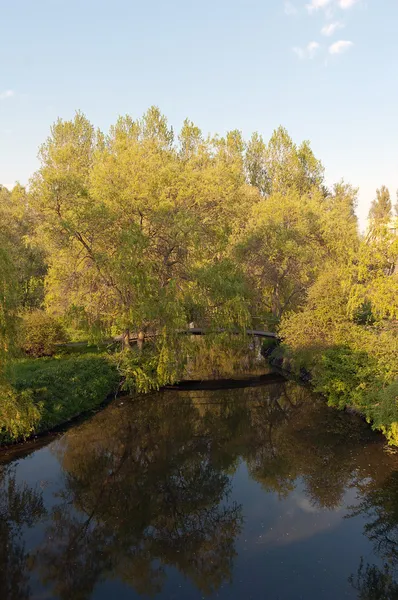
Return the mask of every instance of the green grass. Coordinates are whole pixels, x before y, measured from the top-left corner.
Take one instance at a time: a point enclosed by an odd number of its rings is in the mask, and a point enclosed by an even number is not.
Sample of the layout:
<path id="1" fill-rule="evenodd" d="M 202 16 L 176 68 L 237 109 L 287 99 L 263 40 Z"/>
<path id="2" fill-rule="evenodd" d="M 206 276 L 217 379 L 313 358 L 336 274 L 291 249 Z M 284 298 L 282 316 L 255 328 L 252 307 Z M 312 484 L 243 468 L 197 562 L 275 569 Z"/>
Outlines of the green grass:
<path id="1" fill-rule="evenodd" d="M 9 369 L 8 378 L 12 387 L 5 390 L 2 401 L 5 408 L 0 412 L 0 444 L 25 439 L 31 435 L 51 430 L 90 410 L 94 409 L 104 402 L 108 396 L 116 390 L 120 379 L 115 366 L 106 354 L 83 354 L 75 356 L 61 356 L 53 358 L 27 359 L 15 361 Z"/>

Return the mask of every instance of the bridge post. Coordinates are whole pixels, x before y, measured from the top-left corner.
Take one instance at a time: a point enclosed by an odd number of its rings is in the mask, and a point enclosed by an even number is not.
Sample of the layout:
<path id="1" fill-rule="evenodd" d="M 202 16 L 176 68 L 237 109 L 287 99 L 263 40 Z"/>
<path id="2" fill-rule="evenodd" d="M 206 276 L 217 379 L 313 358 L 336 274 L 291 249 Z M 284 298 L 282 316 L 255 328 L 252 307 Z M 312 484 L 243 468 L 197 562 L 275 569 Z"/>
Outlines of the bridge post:
<path id="1" fill-rule="evenodd" d="M 138 334 L 137 339 L 137 346 L 139 351 L 142 351 L 145 339 L 145 333 L 144 331 L 140 331 Z"/>
<path id="2" fill-rule="evenodd" d="M 263 358 L 261 350 L 262 348 L 262 339 L 259 337 L 254 337 L 253 340 L 254 347 L 255 353 L 255 358 L 257 362 L 259 362 L 263 361 Z"/>

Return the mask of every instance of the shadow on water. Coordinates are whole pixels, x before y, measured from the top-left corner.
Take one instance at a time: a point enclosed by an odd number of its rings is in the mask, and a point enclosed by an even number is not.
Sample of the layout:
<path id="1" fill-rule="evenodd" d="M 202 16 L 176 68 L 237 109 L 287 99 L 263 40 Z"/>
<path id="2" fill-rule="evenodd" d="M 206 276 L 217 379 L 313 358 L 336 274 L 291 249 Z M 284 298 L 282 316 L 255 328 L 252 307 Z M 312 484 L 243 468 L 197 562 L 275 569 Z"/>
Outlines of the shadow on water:
<path id="1" fill-rule="evenodd" d="M 332 544 L 350 522 L 359 524 L 355 559 L 359 569 L 345 573 L 342 560 L 340 579 L 327 597 L 321 578 L 317 590 L 299 578 L 293 591 L 282 581 L 275 584 L 267 571 L 267 597 L 253 593 L 253 598 L 336 598 L 343 589 L 346 597 L 363 599 L 398 598 L 394 571 L 398 563 L 398 466 L 397 457 L 384 452 L 382 438 L 372 433 L 363 421 L 355 416 L 330 410 L 306 389 L 289 382 L 272 380 L 266 386 L 218 390 L 189 389 L 167 390 L 136 401 L 119 400 L 28 458 L 0 467 L 0 598 L 39 598 L 84 599 L 113 597 L 134 598 L 158 595 L 163 598 L 242 597 L 238 576 L 251 522 L 259 526 L 272 517 L 262 547 L 258 541 L 250 546 L 252 570 L 250 586 L 265 585 L 266 563 L 257 562 L 258 552 L 264 547 L 268 560 L 292 557 L 297 566 L 306 552 L 319 553 L 319 548 L 310 545 L 323 535 L 323 544 Z M 293 500 L 298 498 L 306 513 L 298 513 L 290 545 L 274 534 L 282 506 L 292 512 Z M 342 525 L 329 532 L 317 528 L 324 514 L 330 520 L 342 512 Z M 51 480 L 43 485 L 43 461 L 51 465 Z M 371 565 L 361 559 L 361 547 L 369 559 L 369 541 L 373 547 Z M 300 514 L 306 531 L 299 538 Z M 303 567 L 306 581 L 313 567 Z"/>

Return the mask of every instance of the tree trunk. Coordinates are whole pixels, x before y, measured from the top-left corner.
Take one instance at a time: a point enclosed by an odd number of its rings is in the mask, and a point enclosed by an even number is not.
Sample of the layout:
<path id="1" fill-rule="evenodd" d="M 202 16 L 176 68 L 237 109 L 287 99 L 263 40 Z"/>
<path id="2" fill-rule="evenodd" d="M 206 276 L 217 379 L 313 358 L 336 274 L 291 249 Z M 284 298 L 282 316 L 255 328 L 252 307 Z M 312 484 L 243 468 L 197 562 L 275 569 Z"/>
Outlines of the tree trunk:
<path id="1" fill-rule="evenodd" d="M 255 358 L 256 362 L 257 362 L 261 363 L 263 360 L 262 351 L 262 347 L 261 338 L 255 337 L 254 338 L 254 342 Z"/>

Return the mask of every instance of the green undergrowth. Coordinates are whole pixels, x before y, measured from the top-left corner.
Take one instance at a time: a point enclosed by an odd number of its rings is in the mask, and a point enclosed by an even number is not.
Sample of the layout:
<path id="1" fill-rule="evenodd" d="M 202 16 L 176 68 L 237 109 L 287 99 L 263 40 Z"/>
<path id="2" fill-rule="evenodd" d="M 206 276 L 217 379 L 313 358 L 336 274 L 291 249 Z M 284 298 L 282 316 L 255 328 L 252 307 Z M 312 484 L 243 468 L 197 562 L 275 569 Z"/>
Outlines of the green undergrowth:
<path id="1" fill-rule="evenodd" d="M 304 369 L 310 373 L 312 388 L 326 397 L 329 405 L 339 409 L 353 409 L 362 414 L 374 429 L 382 432 L 390 445 L 398 446 L 398 336 L 396 330 L 386 331 L 370 327 L 366 329 L 353 325 L 344 327 L 329 345 L 316 345 L 298 348 L 291 348 L 286 344 L 277 349 L 272 358 L 280 366 L 297 375 L 301 375 Z"/>
<path id="2" fill-rule="evenodd" d="M 53 358 L 25 359 L 15 361 L 8 369 L 8 383 L 0 386 L 0 444 L 24 440 L 29 436 L 51 430 L 90 410 L 94 409 L 104 402 L 109 395 L 117 390 L 120 377 L 113 361 L 105 354 L 84 354 L 80 356 L 61 356 Z"/>

